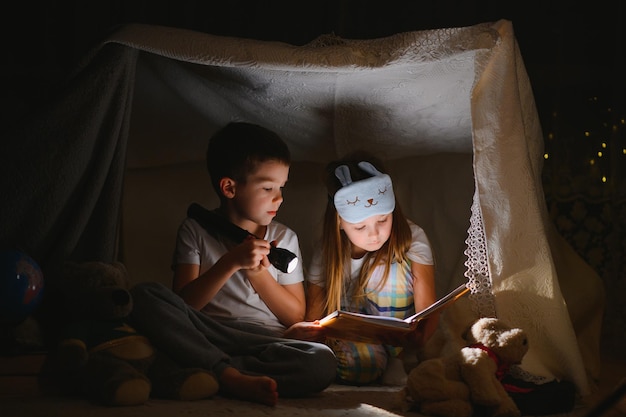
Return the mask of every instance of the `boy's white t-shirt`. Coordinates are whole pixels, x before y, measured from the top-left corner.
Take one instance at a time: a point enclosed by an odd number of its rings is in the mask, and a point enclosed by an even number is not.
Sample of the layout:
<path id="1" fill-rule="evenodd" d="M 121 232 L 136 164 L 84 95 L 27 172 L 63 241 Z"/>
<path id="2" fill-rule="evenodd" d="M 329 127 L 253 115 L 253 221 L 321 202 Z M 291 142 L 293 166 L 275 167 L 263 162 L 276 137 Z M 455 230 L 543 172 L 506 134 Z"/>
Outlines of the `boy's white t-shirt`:
<path id="1" fill-rule="evenodd" d="M 213 317 L 226 320 L 237 320 L 253 323 L 282 332 L 285 328 L 260 297 L 240 270 L 229 278 L 224 285 L 211 301 L 202 310 Z M 215 264 L 228 250 L 222 242 L 211 235 L 193 219 L 188 218 L 179 226 L 173 264 L 191 264 L 200 265 L 200 274 L 202 274 Z M 267 269 L 280 285 L 284 285 L 298 283 L 304 281 L 301 253 L 297 236 L 293 230 L 280 223 L 273 221 L 268 225 L 264 239 L 268 241 L 276 241 L 278 247 L 287 249 L 298 256 L 299 261 L 294 271 L 290 273 L 284 273 L 271 266 Z"/>

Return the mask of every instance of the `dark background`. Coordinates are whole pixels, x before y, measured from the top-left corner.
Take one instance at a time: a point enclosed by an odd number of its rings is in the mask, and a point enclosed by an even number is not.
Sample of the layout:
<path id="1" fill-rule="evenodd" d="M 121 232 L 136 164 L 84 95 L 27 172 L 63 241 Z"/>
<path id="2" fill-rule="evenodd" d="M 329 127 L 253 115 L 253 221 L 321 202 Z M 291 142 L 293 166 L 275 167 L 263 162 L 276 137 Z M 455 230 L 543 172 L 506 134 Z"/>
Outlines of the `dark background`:
<path id="1" fill-rule="evenodd" d="M 313 1 L 119 0 L 20 2 L 3 8 L 1 77 L 4 85 L 0 115 L 0 129 L 9 128 L 52 98 L 84 54 L 123 23 L 144 23 L 185 28 L 218 35 L 243 37 L 302 45 L 323 34 L 332 33 L 345 38 L 357 39 L 378 38 L 406 31 L 465 26 L 502 19 L 511 20 L 532 85 L 544 134 L 546 156 L 543 175 L 546 200 L 552 221 L 574 248 L 602 277 L 610 294 L 626 294 L 626 157 L 625 5 L 623 1 L 587 1 L 580 5 L 564 1 L 461 0 Z M 623 343 L 626 313 L 618 296 L 607 301 L 607 323 L 604 332 Z"/>

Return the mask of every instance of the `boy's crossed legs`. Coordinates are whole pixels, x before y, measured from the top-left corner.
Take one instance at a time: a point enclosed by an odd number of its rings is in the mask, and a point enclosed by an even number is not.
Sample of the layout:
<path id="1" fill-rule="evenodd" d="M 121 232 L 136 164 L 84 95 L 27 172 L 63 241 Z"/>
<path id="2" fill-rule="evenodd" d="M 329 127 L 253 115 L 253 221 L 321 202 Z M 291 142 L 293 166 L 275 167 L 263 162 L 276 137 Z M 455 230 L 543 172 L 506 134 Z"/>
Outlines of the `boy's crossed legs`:
<path id="1" fill-rule="evenodd" d="M 204 313 L 191 308 L 175 293 L 160 283 L 146 282 L 135 285 L 132 290 L 134 305 L 131 320 L 139 332 L 145 335 L 161 350 L 182 366 L 202 367 L 215 373 L 220 383 L 220 390 L 225 395 L 269 405 L 275 405 L 279 394 L 284 397 L 304 396 L 326 389 L 336 378 L 336 359 L 331 349 L 323 344 L 282 338 L 270 335 L 262 326 L 233 321 L 233 327 L 214 319 Z"/>

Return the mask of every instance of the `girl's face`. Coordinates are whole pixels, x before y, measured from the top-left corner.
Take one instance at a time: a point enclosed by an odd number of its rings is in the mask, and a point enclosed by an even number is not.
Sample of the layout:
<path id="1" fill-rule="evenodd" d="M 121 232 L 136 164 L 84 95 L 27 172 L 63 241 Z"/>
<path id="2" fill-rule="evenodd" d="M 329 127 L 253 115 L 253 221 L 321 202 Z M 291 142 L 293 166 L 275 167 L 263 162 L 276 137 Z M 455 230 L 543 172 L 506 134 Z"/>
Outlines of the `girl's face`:
<path id="1" fill-rule="evenodd" d="M 379 250 L 389 238 L 391 233 L 393 220 L 392 213 L 382 215 L 374 215 L 358 223 L 349 223 L 339 216 L 340 222 L 340 226 L 348 237 L 352 244 L 352 258 L 357 259 L 362 257 L 368 252 L 373 252 Z"/>

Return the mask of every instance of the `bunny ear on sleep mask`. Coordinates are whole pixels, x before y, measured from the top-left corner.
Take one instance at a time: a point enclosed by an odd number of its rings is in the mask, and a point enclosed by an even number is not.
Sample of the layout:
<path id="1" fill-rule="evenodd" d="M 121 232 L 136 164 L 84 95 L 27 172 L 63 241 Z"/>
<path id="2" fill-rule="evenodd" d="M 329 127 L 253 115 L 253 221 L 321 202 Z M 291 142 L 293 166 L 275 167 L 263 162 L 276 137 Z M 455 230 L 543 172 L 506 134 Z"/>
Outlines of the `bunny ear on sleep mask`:
<path id="1" fill-rule="evenodd" d="M 358 163 L 358 167 L 363 171 L 371 175 L 371 176 L 386 175 L 378 171 L 370 162 L 364 161 L 362 161 Z"/>
<path id="2" fill-rule="evenodd" d="M 348 166 L 344 165 L 340 165 L 342 166 L 338 166 L 335 170 L 335 175 L 338 179 L 343 187 L 344 187 L 352 183 L 351 175 Z"/>
<path id="3" fill-rule="evenodd" d="M 381 173 L 370 163 L 362 160 L 358 165 L 360 169 L 373 176 L 368 178 L 353 182 L 350 173 L 349 168 L 345 165 L 341 165 L 335 169 L 335 175 L 343 186 L 336 193 L 334 197 L 334 204 L 339 215 L 346 221 L 350 223 L 358 223 L 374 215 L 382 215 L 390 213 L 395 209 L 395 198 L 391 179 L 389 175 Z"/>

